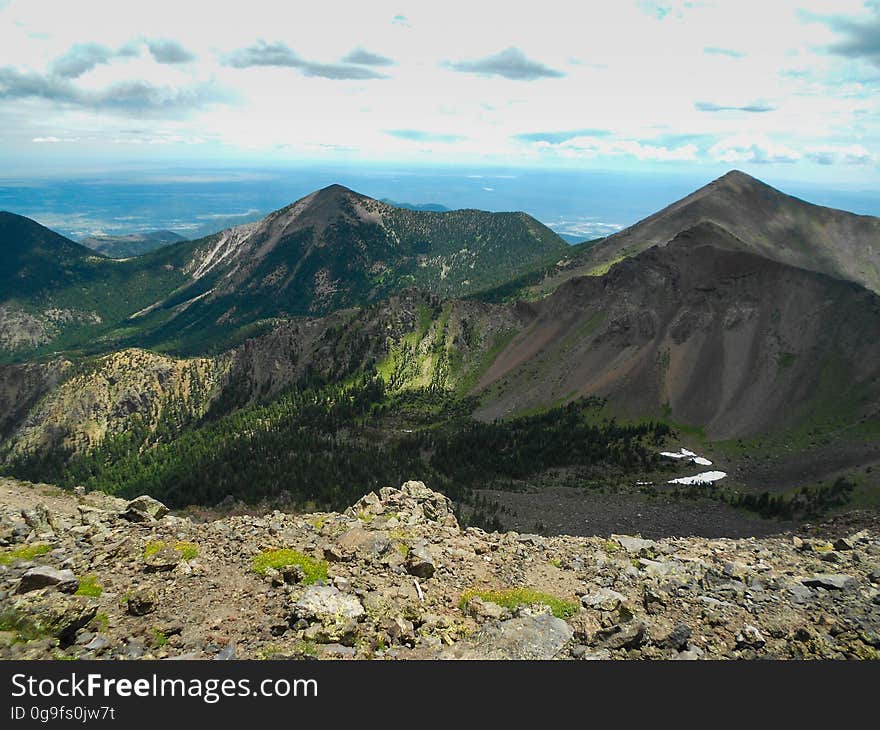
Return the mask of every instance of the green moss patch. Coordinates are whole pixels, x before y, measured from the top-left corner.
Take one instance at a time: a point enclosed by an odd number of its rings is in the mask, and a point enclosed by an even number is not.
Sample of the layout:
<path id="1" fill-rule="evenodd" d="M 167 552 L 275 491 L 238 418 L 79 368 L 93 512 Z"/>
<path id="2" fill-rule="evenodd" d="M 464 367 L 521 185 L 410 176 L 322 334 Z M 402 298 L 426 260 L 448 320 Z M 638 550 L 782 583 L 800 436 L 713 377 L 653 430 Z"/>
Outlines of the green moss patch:
<path id="1" fill-rule="evenodd" d="M 90 574 L 81 578 L 75 595 L 97 598 L 102 594 L 103 588 L 98 581 L 95 575 Z"/>
<path id="2" fill-rule="evenodd" d="M 48 553 L 51 549 L 50 545 L 43 543 L 35 543 L 22 546 L 18 548 L 8 549 L 0 553 L 0 564 L 5 565 L 9 564 L 16 560 L 31 560 L 41 555 Z"/>
<path id="3" fill-rule="evenodd" d="M 315 559 L 295 550 L 289 549 L 276 549 L 262 552 L 253 558 L 253 570 L 259 574 L 264 574 L 270 569 L 280 569 L 291 566 L 298 566 L 303 570 L 304 576 L 303 583 L 311 584 L 320 580 L 326 581 L 328 577 L 328 565 L 326 561 Z"/>
<path id="4" fill-rule="evenodd" d="M 499 591 L 487 590 L 468 590 L 463 593 L 459 605 L 462 610 L 472 598 L 477 597 L 485 601 L 494 603 L 510 610 L 523 606 L 542 604 L 549 606 L 554 616 L 563 619 L 571 618 L 579 609 L 579 604 L 528 588 L 513 588 Z"/>
<path id="5" fill-rule="evenodd" d="M 192 560 L 198 557 L 199 553 L 199 549 L 196 543 L 184 541 L 179 541 L 175 543 L 167 543 L 163 541 L 149 541 L 145 547 L 144 554 L 144 559 L 148 559 L 166 547 L 171 547 L 177 551 L 181 556 L 183 560 Z"/>

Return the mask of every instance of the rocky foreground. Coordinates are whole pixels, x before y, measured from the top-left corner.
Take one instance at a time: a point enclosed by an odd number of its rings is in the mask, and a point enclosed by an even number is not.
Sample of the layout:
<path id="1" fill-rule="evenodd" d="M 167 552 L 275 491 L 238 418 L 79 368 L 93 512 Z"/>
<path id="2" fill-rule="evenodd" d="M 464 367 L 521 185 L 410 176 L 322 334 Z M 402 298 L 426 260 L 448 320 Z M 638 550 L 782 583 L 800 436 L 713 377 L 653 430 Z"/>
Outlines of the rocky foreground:
<path id="1" fill-rule="evenodd" d="M 171 515 L 163 505 L 147 497 L 127 502 L 98 493 L 74 494 L 51 487 L 0 479 L 0 657 L 111 659 L 187 658 L 564 659 L 880 658 L 880 530 L 876 519 L 839 519 L 801 533 L 758 539 L 669 538 L 656 541 L 627 536 L 583 538 L 491 533 L 459 527 L 448 499 L 415 481 L 369 494 L 344 513 L 226 517 L 205 523 Z"/>

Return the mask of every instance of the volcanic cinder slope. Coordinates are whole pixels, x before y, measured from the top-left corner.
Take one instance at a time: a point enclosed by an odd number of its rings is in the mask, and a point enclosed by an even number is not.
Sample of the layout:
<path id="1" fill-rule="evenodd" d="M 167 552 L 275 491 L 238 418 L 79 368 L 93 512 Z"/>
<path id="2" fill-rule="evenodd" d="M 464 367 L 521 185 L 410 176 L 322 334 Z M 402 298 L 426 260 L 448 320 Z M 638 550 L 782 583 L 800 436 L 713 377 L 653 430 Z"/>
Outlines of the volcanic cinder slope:
<path id="1" fill-rule="evenodd" d="M 682 232 L 702 222 L 710 222 L 726 229 L 740 240 L 741 246 L 765 258 L 858 283 L 876 292 L 880 292 L 880 219 L 816 205 L 785 194 L 744 173 L 734 170 L 647 218 L 579 253 L 573 264 L 544 284 L 544 289 L 572 277 L 605 270 L 609 265 L 654 246 L 664 246 Z"/>
<path id="2" fill-rule="evenodd" d="M 490 419 L 585 395 L 607 396 L 618 411 L 630 416 L 670 415 L 677 422 L 703 427 L 712 439 L 726 439 L 815 422 L 846 412 L 852 420 L 877 416 L 880 409 L 880 299 L 864 287 L 763 257 L 751 246 L 713 223 L 701 223 L 675 236 L 667 245 L 654 247 L 613 267 L 606 276 L 571 279 L 544 301 L 531 305 L 533 320 L 497 358 L 476 386 L 484 401 L 476 415 Z"/>

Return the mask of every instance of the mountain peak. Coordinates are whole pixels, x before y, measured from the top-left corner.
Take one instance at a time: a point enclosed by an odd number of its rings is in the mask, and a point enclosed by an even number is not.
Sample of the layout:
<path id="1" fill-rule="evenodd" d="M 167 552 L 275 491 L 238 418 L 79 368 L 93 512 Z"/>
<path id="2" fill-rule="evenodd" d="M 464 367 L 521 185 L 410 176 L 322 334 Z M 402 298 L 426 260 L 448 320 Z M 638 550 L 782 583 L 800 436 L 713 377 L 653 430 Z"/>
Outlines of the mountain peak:
<path id="1" fill-rule="evenodd" d="M 746 191 L 771 190 L 778 193 L 775 188 L 752 176 L 740 170 L 735 169 L 728 172 L 707 185 L 702 191 L 698 191 L 693 195 L 698 195 L 703 191 L 707 192 L 714 191 L 723 190 L 740 193 Z"/>
<path id="2" fill-rule="evenodd" d="M 323 196 L 328 197 L 332 196 L 349 195 L 364 197 L 347 187 L 338 183 L 334 183 L 330 185 L 320 189 L 315 192 L 315 196 Z"/>

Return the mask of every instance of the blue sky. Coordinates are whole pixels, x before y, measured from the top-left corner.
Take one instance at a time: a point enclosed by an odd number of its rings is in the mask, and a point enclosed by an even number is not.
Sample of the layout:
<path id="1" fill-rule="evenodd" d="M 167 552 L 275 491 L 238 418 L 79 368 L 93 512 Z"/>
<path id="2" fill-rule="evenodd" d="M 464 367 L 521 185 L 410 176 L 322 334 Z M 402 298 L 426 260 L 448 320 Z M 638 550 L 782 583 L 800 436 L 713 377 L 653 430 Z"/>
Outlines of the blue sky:
<path id="1" fill-rule="evenodd" d="M 254 0 L 242 3 L 0 0 L 0 150 L 6 174 L 45 170 L 75 173 L 136 164 L 376 163 L 712 172 L 738 167 L 763 177 L 858 185 L 874 185 L 880 176 L 880 0 L 640 0 L 608 2 L 395 2 L 285 3 Z"/>

